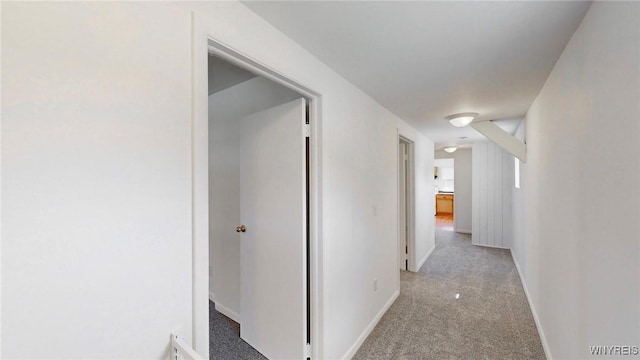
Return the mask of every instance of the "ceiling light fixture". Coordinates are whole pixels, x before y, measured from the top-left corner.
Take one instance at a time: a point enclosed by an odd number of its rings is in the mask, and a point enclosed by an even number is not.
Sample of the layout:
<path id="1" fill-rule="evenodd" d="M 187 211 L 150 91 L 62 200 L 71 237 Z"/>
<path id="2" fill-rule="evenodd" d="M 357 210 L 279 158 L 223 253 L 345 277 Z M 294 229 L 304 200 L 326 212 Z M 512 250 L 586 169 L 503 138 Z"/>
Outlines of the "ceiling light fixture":
<path id="1" fill-rule="evenodd" d="M 452 153 L 456 151 L 457 149 L 457 147 L 453 146 L 449 147 L 445 147 L 442 149 L 448 153 Z"/>
<path id="2" fill-rule="evenodd" d="M 476 113 L 461 113 L 459 114 L 451 115 L 445 118 L 447 119 L 451 124 L 452 125 L 456 127 L 462 127 L 466 126 L 471 123 L 478 114 Z"/>

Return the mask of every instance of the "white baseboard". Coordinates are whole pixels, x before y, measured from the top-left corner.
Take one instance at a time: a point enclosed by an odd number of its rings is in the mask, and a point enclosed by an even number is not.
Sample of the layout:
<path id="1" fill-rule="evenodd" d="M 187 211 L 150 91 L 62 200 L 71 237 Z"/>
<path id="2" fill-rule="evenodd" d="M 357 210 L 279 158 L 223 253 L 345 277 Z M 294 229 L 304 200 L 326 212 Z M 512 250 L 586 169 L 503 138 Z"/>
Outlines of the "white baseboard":
<path id="1" fill-rule="evenodd" d="M 226 316 L 234 321 L 238 323 L 240 323 L 240 315 L 226 307 L 219 303 L 215 303 L 215 309 L 222 314 Z"/>
<path id="2" fill-rule="evenodd" d="M 472 231 L 471 230 L 463 229 L 455 229 L 455 232 L 460 233 L 468 234 L 472 234 Z"/>
<path id="3" fill-rule="evenodd" d="M 435 244 L 427 253 L 423 258 L 418 264 L 415 270 L 416 272 L 420 270 L 420 269 L 424 264 L 427 260 L 430 255 L 432 254 L 435 249 Z"/>
<path id="4" fill-rule="evenodd" d="M 526 296 L 538 331 L 546 358 L 550 360 L 552 359 L 551 353 L 538 316 L 533 303 L 525 281 L 518 262 L 515 257 L 512 250 L 511 252 L 512 258 L 520 278 Z"/>
<path id="5" fill-rule="evenodd" d="M 378 323 L 382 317 L 394 302 L 400 294 L 400 290 L 396 290 L 391 297 L 374 318 L 361 334 L 356 341 L 348 350 L 342 359 L 351 359 L 356 353 L 361 346 L 373 330 Z"/>
<path id="6" fill-rule="evenodd" d="M 491 245 L 480 244 L 476 244 L 472 242 L 472 245 L 484 247 L 500 249 L 507 250 L 511 250 L 510 248 L 506 247 L 497 246 Z"/>
<path id="7" fill-rule="evenodd" d="M 240 323 L 240 315 L 226 307 L 218 302 L 216 302 L 215 297 L 213 293 L 209 292 L 209 299 L 214 302 L 215 306 L 215 310 L 226 316 L 234 321 L 238 323 Z"/>

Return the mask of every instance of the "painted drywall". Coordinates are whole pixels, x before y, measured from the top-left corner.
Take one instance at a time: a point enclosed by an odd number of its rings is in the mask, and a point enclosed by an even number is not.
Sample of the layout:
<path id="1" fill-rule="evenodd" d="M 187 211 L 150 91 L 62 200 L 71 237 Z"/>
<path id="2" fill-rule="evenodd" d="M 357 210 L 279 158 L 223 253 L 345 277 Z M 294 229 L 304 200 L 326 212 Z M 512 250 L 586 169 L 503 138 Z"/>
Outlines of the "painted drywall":
<path id="1" fill-rule="evenodd" d="M 449 179 L 449 180 L 453 178 L 455 182 L 455 178 L 454 161 L 452 157 L 451 159 L 435 159 L 434 163 L 434 167 L 438 168 L 438 177 L 434 181 L 434 189 L 448 191 L 446 181 L 445 183 L 445 178 Z M 452 189 L 455 189 L 455 183 L 450 183 Z"/>
<path id="2" fill-rule="evenodd" d="M 396 252 L 397 246 L 397 118 L 281 33 L 240 5 L 225 3 L 201 4 L 217 8 L 216 22 L 209 22 L 210 29 L 220 41 L 272 68 L 277 72 L 285 74 L 322 95 L 322 123 L 320 128 L 321 184 L 320 200 L 322 245 L 320 251 L 324 260 L 320 265 L 322 331 L 313 351 L 318 350 L 317 358 L 342 358 L 350 356 L 392 299 L 396 296 L 399 289 Z M 242 19 L 242 31 L 238 31 L 238 19 Z M 372 285 L 377 278 L 377 291 Z"/>
<path id="3" fill-rule="evenodd" d="M 455 176 L 454 185 L 455 189 L 454 206 L 454 231 L 462 233 L 472 233 L 472 188 L 471 184 L 472 174 L 472 149 L 458 149 L 454 154 L 454 166 Z"/>
<path id="4" fill-rule="evenodd" d="M 526 164 L 517 159 L 519 163 L 520 183 L 520 188 L 515 188 L 515 183 L 511 192 L 512 200 L 512 215 L 513 235 L 511 247 L 511 251 L 514 259 L 519 259 L 518 264 L 520 270 L 524 271 L 527 266 L 524 254 L 526 244 L 525 241 L 527 234 L 526 223 L 527 225 L 525 210 L 525 195 L 527 187 L 526 174 Z M 526 119 L 523 119 L 520 123 L 513 136 L 524 143 L 526 140 Z M 514 178 L 515 176 L 515 168 L 514 170 Z M 514 162 L 517 160 L 514 157 Z"/>
<path id="5" fill-rule="evenodd" d="M 514 253 L 550 358 L 590 358 L 590 346 L 605 345 L 637 345 L 640 337 L 640 221 L 640 132 L 638 118 L 640 111 L 640 5 L 636 2 L 594 2 L 582 23 L 566 47 L 526 117 L 527 162 L 524 168 L 524 199 L 516 197 L 516 208 L 525 215 L 525 232 L 516 231 L 518 245 Z"/>
<path id="6" fill-rule="evenodd" d="M 434 187 L 434 146 L 432 141 L 418 132 L 413 128 L 402 120 L 397 121 L 398 134 L 413 142 L 414 150 L 414 172 L 413 176 L 415 193 L 415 234 L 413 248 L 413 255 L 409 262 L 409 271 L 418 271 L 427 259 L 435 247 L 434 231 L 435 227 L 434 210 L 435 206 Z"/>
<path id="7" fill-rule="evenodd" d="M 514 184 L 514 163 L 513 156 L 491 141 L 473 143 L 472 161 L 472 244 L 477 245 L 504 248 L 510 248 L 512 240 L 512 224 L 511 197 Z"/>
<path id="8" fill-rule="evenodd" d="M 202 18 L 213 37 L 232 48 L 322 94 L 320 140 L 321 173 L 320 184 L 321 262 L 319 306 L 322 331 L 314 348 L 318 358 L 340 359 L 351 355 L 399 291 L 397 263 L 397 118 L 239 2 L 198 2 L 138 3 L 116 2 L 72 3 L 44 3 L 6 2 L 2 4 L 2 275 L 2 358 L 167 358 L 170 332 L 181 328 L 188 342 L 192 340 L 193 304 L 200 305 L 203 299 L 192 299 L 193 257 L 192 251 L 191 92 L 192 11 Z M 199 341 L 207 337 L 206 321 L 198 320 Z M 206 264 L 195 269 L 197 277 L 206 279 Z M 194 344 L 206 355 L 208 343 Z M 431 196 L 423 198 L 431 210 Z M 199 184 L 207 179 L 193 179 Z"/>
<path id="9" fill-rule="evenodd" d="M 186 336 L 191 336 L 191 238 L 189 88 L 189 22 L 170 15 L 165 6 L 105 4 L 42 4 L 2 3 L 2 11 L 2 253 L 2 358 L 159 358 L 168 356 L 169 332 L 181 328 Z M 176 26 L 160 26 L 171 22 Z"/>
<path id="10" fill-rule="evenodd" d="M 435 151 L 435 159 L 445 159 L 450 158 L 454 159 L 454 169 L 455 175 L 454 186 L 455 190 L 454 203 L 454 231 L 462 233 L 472 233 L 472 148 L 460 148 L 455 152 L 451 154 L 441 150 Z"/>
<path id="11" fill-rule="evenodd" d="M 238 120 L 253 113 L 286 103 L 302 96 L 284 87 L 262 77 L 254 78 L 209 96 L 209 227 L 210 231 L 209 252 L 211 271 L 209 286 L 210 291 L 215 297 L 216 309 L 229 317 L 238 319 L 240 314 L 240 236 L 235 231 L 235 227 L 241 224 L 240 213 L 239 139 Z"/>

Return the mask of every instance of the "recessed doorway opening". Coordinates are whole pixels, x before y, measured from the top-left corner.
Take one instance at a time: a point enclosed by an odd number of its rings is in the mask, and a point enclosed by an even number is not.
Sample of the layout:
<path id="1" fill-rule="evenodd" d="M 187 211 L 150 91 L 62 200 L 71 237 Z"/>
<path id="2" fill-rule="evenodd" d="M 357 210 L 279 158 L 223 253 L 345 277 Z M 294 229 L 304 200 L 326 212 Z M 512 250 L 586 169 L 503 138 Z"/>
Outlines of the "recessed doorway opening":
<path id="1" fill-rule="evenodd" d="M 195 176 L 202 173 L 201 160 L 206 154 L 209 236 L 209 288 L 210 312 L 208 337 L 211 357 L 220 353 L 239 358 L 313 358 L 318 350 L 311 347 L 318 332 L 317 327 L 319 289 L 317 280 L 318 248 L 318 144 L 315 134 L 319 125 L 319 95 L 254 61 L 209 38 L 207 55 L 208 91 L 204 108 L 204 96 L 197 98 L 196 109 L 208 109 L 207 121 L 203 125 L 196 116 L 194 136 L 201 137 L 198 128 L 204 130 L 207 150 L 205 155 L 194 152 Z M 194 190 L 194 197 L 199 199 L 197 186 Z"/>
<path id="2" fill-rule="evenodd" d="M 409 271 L 415 267 L 413 254 L 414 250 L 415 224 L 415 203 L 414 198 L 415 194 L 414 185 L 414 143 L 403 136 L 399 136 L 398 147 L 398 217 L 398 263 L 401 270 Z"/>
<path id="3" fill-rule="evenodd" d="M 435 177 L 435 202 L 436 228 L 447 231 L 454 231 L 454 203 L 455 189 L 454 185 L 455 181 L 454 158 L 448 158 L 446 159 L 435 159 L 434 163 L 435 167 L 434 171 Z"/>

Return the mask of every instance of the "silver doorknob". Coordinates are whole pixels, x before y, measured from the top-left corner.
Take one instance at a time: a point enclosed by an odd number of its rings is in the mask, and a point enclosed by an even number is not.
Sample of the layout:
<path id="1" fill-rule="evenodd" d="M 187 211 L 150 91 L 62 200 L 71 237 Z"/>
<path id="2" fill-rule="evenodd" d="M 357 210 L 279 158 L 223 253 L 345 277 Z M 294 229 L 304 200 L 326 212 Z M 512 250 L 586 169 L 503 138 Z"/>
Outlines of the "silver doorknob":
<path id="1" fill-rule="evenodd" d="M 245 225 L 240 225 L 242 226 L 237 226 L 236 228 L 236 232 L 246 232 L 246 228 Z"/>

